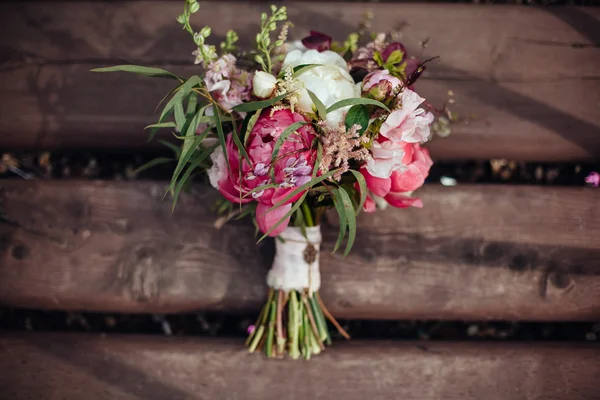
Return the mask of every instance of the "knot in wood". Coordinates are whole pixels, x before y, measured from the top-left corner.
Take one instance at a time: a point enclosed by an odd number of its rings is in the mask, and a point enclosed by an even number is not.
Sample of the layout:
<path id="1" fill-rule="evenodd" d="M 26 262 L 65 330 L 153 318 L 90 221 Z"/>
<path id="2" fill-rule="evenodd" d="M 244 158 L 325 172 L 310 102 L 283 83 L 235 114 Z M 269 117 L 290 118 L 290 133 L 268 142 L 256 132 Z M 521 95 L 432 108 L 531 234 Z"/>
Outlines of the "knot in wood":
<path id="1" fill-rule="evenodd" d="M 316 261 L 318 253 L 315 246 L 309 243 L 305 249 L 303 253 L 304 260 L 307 264 L 311 265 L 312 264 Z"/>

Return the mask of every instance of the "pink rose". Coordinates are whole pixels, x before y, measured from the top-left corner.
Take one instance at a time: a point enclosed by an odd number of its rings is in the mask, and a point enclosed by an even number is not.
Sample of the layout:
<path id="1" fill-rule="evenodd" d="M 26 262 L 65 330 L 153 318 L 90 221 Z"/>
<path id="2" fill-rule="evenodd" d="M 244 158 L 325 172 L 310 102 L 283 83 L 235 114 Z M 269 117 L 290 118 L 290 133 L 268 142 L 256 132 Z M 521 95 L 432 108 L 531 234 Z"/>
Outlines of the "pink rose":
<path id="1" fill-rule="evenodd" d="M 360 171 L 365 178 L 368 188 L 372 195 L 382 198 L 389 204 L 395 207 L 402 208 L 411 206 L 416 207 L 422 207 L 422 203 L 420 199 L 410 197 L 410 193 L 422 186 L 429 173 L 430 168 L 433 164 L 427 149 L 423 148 L 417 143 L 401 143 L 404 153 L 402 160 L 404 167 L 400 169 L 394 170 L 388 178 L 382 178 L 374 176 L 369 172 L 368 167 L 362 167 Z M 365 204 L 363 208 L 365 212 L 372 212 L 375 208 L 375 201 L 372 196 Z"/>
<path id="2" fill-rule="evenodd" d="M 428 140 L 430 133 L 430 125 L 434 119 L 433 114 L 417 107 L 425 100 L 412 90 L 404 89 L 401 96 L 401 108 L 394 111 L 390 114 L 380 128 L 381 135 L 395 142 L 404 142 L 413 143 L 424 142 Z"/>
<path id="3" fill-rule="evenodd" d="M 399 91 L 403 83 L 397 78 L 390 74 L 388 70 L 378 70 L 368 74 L 363 81 L 363 93 L 368 94 L 368 96 L 376 100 L 385 102 L 387 98 L 389 102 Z"/>
<path id="4" fill-rule="evenodd" d="M 290 210 L 291 204 L 303 196 L 303 191 L 289 199 L 285 199 L 299 187 L 310 182 L 317 153 L 310 147 L 316 135 L 311 125 L 306 125 L 290 135 L 280 148 L 275 164 L 271 164 L 274 146 L 283 131 L 295 122 L 305 121 L 304 117 L 287 109 L 275 110 L 271 116 L 271 109 L 266 109 L 260 115 L 248 138 L 246 149 L 251 162 L 250 165 L 243 156 L 240 164 L 238 150 L 233 142 L 231 134 L 227 137 L 227 154 L 232 173 L 228 172 L 224 153 L 217 148 L 211 155 L 213 166 L 209 171 L 210 182 L 230 201 L 237 203 L 246 203 L 254 200 L 258 202 L 256 213 L 257 223 L 264 234 Z M 289 218 L 270 233 L 270 236 L 276 236 L 286 228 L 289 222 Z M 283 204 L 270 212 L 266 212 L 275 205 L 285 200 Z M 260 187 L 272 184 L 277 186 L 263 189 Z M 274 180 L 270 177 L 273 171 Z"/>

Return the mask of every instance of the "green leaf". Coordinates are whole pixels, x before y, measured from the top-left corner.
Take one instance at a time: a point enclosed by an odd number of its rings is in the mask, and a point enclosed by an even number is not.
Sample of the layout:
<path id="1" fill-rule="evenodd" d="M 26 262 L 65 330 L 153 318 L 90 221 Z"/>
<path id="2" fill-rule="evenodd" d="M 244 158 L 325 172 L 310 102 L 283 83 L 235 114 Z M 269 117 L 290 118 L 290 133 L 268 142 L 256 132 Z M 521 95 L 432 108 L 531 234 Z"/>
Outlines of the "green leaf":
<path id="1" fill-rule="evenodd" d="M 208 151 L 203 151 L 196 157 L 192 160 L 186 171 L 175 187 L 173 195 L 173 203 L 172 210 L 174 210 L 179 195 L 183 187 L 186 183 L 190 177 L 192 173 L 210 154 L 212 150 L 206 150 Z"/>
<path id="2" fill-rule="evenodd" d="M 186 140 L 183 145 L 183 149 L 174 173 L 168 190 L 172 190 L 175 186 L 177 179 L 181 173 L 184 167 L 194 152 L 201 142 L 205 139 L 208 134 L 210 130 L 207 128 L 204 132 L 199 135 L 193 136 Z"/>
<path id="3" fill-rule="evenodd" d="M 376 62 L 379 67 L 383 66 L 383 60 L 380 52 L 379 51 L 375 51 L 373 55 L 373 58 L 375 62 Z"/>
<path id="4" fill-rule="evenodd" d="M 340 170 L 336 169 L 328 172 L 329 173 L 324 174 L 317 178 L 314 178 L 309 182 L 299 187 L 287 196 L 282 200 L 269 209 L 268 212 L 272 211 L 274 209 L 287 203 L 294 197 L 300 193 L 321 182 L 327 179 Z M 317 169 L 317 165 L 315 165 L 315 170 Z"/>
<path id="5" fill-rule="evenodd" d="M 332 192 L 332 199 L 334 203 L 335 208 L 339 216 L 340 221 L 340 225 L 338 237 L 332 253 L 336 252 L 340 246 L 346 233 L 347 229 L 347 225 L 348 219 L 345 212 L 345 209 L 341 200 L 341 196 L 339 193 L 339 189 L 333 187 Z"/>
<path id="6" fill-rule="evenodd" d="M 174 108 L 175 114 L 175 119 L 178 131 L 182 133 L 185 127 L 186 122 L 186 118 L 183 106 L 183 102 L 190 94 L 193 88 L 197 85 L 202 85 L 202 80 L 197 76 L 193 76 L 184 83 L 174 96 L 175 102 Z M 193 103 L 194 107 L 195 109 L 195 103 Z M 191 100 L 192 102 L 195 100 Z"/>
<path id="7" fill-rule="evenodd" d="M 244 144 L 246 144 L 250 134 L 252 131 L 263 109 L 259 109 L 253 114 L 249 120 L 244 137 Z"/>
<path id="8" fill-rule="evenodd" d="M 388 57 L 385 61 L 386 66 L 391 66 L 400 62 L 402 59 L 404 55 L 402 51 L 400 50 L 394 50 Z"/>
<path id="9" fill-rule="evenodd" d="M 292 205 L 291 209 L 275 224 L 259 239 L 257 243 L 261 242 L 264 239 L 276 228 L 295 212 L 300 206 L 305 199 L 308 193 L 309 192 L 305 192 L 298 201 Z M 266 212 L 269 212 L 273 209 L 271 209 Z"/>
<path id="10" fill-rule="evenodd" d="M 181 101 L 177 101 L 175 104 L 174 109 L 176 125 L 177 131 L 182 132 L 184 128 L 185 122 L 186 124 L 186 119 L 183 107 L 183 103 Z"/>
<path id="11" fill-rule="evenodd" d="M 170 114 L 173 110 L 175 103 L 177 100 L 175 96 L 173 96 L 170 100 L 165 106 L 162 111 L 158 121 L 159 124 L 163 122 L 166 117 L 170 115 Z M 156 133 L 158 129 L 159 128 L 153 128 L 149 136 L 148 143 L 152 140 Z"/>
<path id="12" fill-rule="evenodd" d="M 350 169 L 349 171 L 353 174 L 356 179 L 360 189 L 360 201 L 356 213 L 357 216 L 361 209 L 362 211 L 367 195 L 367 186 L 366 181 L 363 175 L 358 171 Z"/>
<path id="13" fill-rule="evenodd" d="M 254 111 L 271 106 L 272 105 L 285 98 L 289 94 L 285 93 L 285 94 L 280 95 L 270 99 L 252 102 L 248 102 L 240 104 L 234 107 L 233 106 L 233 110 L 239 112 L 250 112 Z"/>
<path id="14" fill-rule="evenodd" d="M 380 107 L 386 110 L 386 111 L 390 111 L 388 107 L 382 103 L 378 101 L 372 99 L 364 98 L 351 98 L 347 99 L 341 100 L 328 107 L 327 110 L 328 113 L 343 107 L 356 105 L 360 104 L 373 105 Z"/>
<path id="15" fill-rule="evenodd" d="M 226 139 L 221 122 L 219 108 L 215 106 L 213 106 L 215 120 L 219 142 L 224 154 L 227 155 Z M 225 156 L 226 162 L 229 173 L 231 173 L 231 167 L 229 161 L 229 157 Z"/>
<path id="16" fill-rule="evenodd" d="M 367 107 L 361 104 L 351 106 L 346 116 L 345 121 L 346 130 L 350 130 L 353 125 L 357 124 L 361 126 L 361 127 L 358 133 L 362 135 L 368 127 L 369 123 L 370 114 Z"/>
<path id="17" fill-rule="evenodd" d="M 277 140 L 274 147 L 273 146 L 273 151 L 271 161 L 271 173 L 274 180 L 274 168 L 277 157 L 281 147 L 286 140 L 289 136 L 291 134 L 301 127 L 310 123 L 303 121 L 299 121 L 287 127 L 281 134 Z"/>
<path id="18" fill-rule="evenodd" d="M 163 140 L 159 140 L 159 142 L 169 148 L 173 151 L 174 151 L 177 157 L 178 158 L 179 158 L 181 153 L 181 149 L 173 144 Z"/>
<path id="19" fill-rule="evenodd" d="M 318 66 L 323 66 L 323 64 L 302 64 L 293 68 L 293 77 L 296 78 L 302 74 L 303 73 Z"/>
<path id="20" fill-rule="evenodd" d="M 155 166 L 168 163 L 174 161 L 174 159 L 166 157 L 159 157 L 153 159 L 139 167 L 131 173 L 134 175 L 134 176 L 145 170 Z"/>
<path id="21" fill-rule="evenodd" d="M 166 70 L 160 68 L 148 67 L 132 65 L 116 65 L 118 66 L 107 67 L 92 69 L 91 72 L 130 72 L 152 77 L 169 78 L 178 80 L 183 82 L 183 79 L 172 73 Z"/>
<path id="22" fill-rule="evenodd" d="M 234 134 L 232 135 L 234 143 L 244 158 L 245 158 L 249 165 L 253 165 L 246 150 L 240 139 L 238 134 Z"/>
<path id="23" fill-rule="evenodd" d="M 346 190 L 341 187 L 340 186 L 339 191 L 342 203 L 343 204 L 348 223 L 348 239 L 346 249 L 343 256 L 347 256 L 351 249 L 355 240 L 356 234 L 356 220 L 355 211 L 353 206 L 352 201 Z"/>
<path id="24" fill-rule="evenodd" d="M 157 123 L 149 125 L 144 128 L 144 130 L 151 128 L 157 128 L 155 129 L 166 128 L 175 128 L 176 126 L 177 125 L 173 122 L 165 122 L 163 123 Z"/>
<path id="25" fill-rule="evenodd" d="M 313 92 L 309 90 L 307 90 L 307 91 L 317 110 L 317 114 L 323 121 L 326 117 L 327 113 L 328 112 L 323 104 Z"/>

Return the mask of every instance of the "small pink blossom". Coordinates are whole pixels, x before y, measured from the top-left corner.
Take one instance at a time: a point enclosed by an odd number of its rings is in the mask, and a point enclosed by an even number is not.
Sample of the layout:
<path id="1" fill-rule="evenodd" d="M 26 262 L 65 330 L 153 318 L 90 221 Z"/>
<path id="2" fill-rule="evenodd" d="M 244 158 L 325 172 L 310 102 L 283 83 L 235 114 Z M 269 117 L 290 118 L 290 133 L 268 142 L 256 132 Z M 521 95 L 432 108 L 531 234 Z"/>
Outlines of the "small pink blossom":
<path id="1" fill-rule="evenodd" d="M 599 187 L 600 185 L 600 174 L 597 172 L 592 172 L 585 178 L 585 182 L 592 185 L 594 187 Z"/>
<path id="2" fill-rule="evenodd" d="M 417 107 L 425 100 L 412 90 L 404 89 L 401 96 L 401 105 L 399 109 L 393 111 L 387 118 L 380 129 L 381 135 L 395 142 L 400 142 L 417 143 L 427 141 L 430 135 L 430 125 L 434 119 L 433 114 Z"/>
<path id="3" fill-rule="evenodd" d="M 212 62 L 208 65 L 204 79 L 207 89 L 223 108 L 230 112 L 233 107 L 239 104 L 250 99 L 252 84 L 252 76 L 248 72 L 241 70 L 236 67 L 236 58 L 230 54 L 225 54 L 220 58 Z"/>

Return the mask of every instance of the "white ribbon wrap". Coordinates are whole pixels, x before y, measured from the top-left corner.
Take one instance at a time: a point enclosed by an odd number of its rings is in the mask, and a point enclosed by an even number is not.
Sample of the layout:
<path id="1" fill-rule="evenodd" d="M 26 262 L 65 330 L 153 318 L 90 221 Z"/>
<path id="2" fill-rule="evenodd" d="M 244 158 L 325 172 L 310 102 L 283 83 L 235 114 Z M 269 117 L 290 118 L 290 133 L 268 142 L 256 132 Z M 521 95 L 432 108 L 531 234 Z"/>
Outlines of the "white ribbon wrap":
<path id="1" fill-rule="evenodd" d="M 272 267 L 267 276 L 267 285 L 274 289 L 286 291 L 308 289 L 310 293 L 318 291 L 320 287 L 319 254 L 320 246 L 322 239 L 320 227 L 305 227 L 306 237 L 303 236 L 301 228 L 288 226 L 280 235 L 283 242 L 278 238 L 275 239 L 276 243 L 276 252 L 274 261 Z"/>

